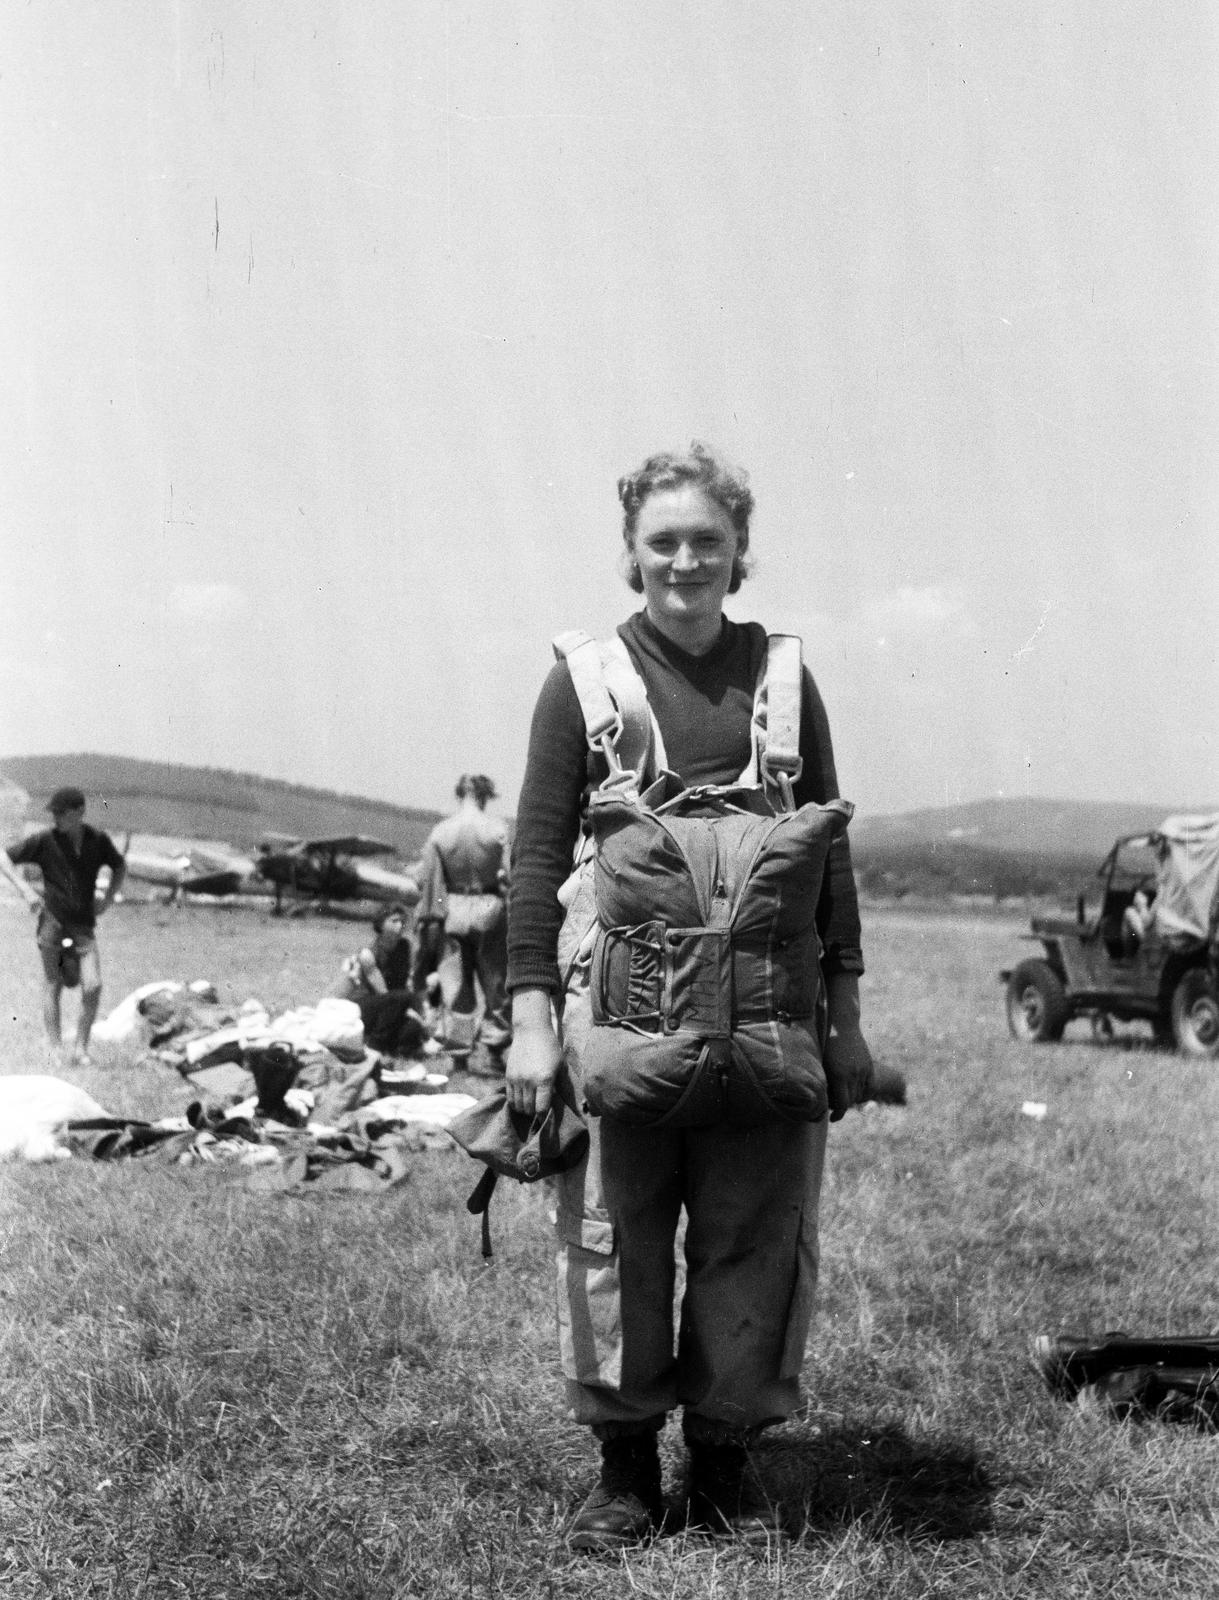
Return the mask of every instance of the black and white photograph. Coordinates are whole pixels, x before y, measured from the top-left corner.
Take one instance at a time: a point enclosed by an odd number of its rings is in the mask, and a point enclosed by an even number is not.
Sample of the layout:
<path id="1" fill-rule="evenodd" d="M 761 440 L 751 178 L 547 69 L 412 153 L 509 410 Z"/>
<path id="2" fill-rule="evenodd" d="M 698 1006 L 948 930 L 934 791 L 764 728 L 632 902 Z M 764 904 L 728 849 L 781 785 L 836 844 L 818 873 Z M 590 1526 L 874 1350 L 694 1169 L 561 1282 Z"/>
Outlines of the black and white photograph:
<path id="1" fill-rule="evenodd" d="M 1203 2 L 620 3 L 616 5 L 39 0 L 0 19 L 0 317 L 0 1588 L 14 1600 L 703 1600 L 1205 1600 L 1219 1564 L 1219 453 L 1219 14 Z"/>

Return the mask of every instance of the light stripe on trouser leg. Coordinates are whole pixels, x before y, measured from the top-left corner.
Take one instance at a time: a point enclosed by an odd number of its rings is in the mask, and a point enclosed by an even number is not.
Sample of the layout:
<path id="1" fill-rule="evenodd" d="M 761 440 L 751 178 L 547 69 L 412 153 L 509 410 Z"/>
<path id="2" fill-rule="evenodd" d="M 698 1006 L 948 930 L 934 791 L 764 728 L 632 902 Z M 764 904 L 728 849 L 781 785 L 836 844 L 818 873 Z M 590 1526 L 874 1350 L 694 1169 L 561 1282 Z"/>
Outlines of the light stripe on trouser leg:
<path id="1" fill-rule="evenodd" d="M 757 1129 L 641 1130 L 594 1118 L 588 1163 L 558 1181 L 560 1329 L 569 1399 L 576 1421 L 589 1422 L 641 1420 L 682 1404 L 724 1425 L 744 1429 L 788 1415 L 801 1401 L 798 1381 L 816 1277 L 816 1205 L 823 1163 L 826 1124 L 770 1124 Z M 688 1270 L 678 1356 L 674 1355 L 675 1242 L 683 1202 L 688 1210 L 686 1245 Z"/>
<path id="2" fill-rule="evenodd" d="M 584 1422 L 644 1420 L 671 1409 L 677 1399 L 672 1305 L 676 1272 L 673 1244 L 680 1207 L 681 1172 L 672 1147 L 675 1135 L 629 1129 L 591 1118 L 589 1157 L 578 1169 L 557 1179 L 559 1317 L 563 1365 L 574 1416 Z M 616 1147 L 603 1159 L 605 1141 Z"/>

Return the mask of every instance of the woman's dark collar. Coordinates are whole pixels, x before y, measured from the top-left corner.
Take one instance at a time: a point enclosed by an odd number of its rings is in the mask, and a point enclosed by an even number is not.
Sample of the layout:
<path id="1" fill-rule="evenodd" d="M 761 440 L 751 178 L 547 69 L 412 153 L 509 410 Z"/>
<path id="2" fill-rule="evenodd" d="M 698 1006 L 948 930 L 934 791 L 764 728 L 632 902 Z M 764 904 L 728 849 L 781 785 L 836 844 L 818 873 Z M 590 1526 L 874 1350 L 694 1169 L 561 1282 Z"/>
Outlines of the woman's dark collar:
<path id="1" fill-rule="evenodd" d="M 731 648 L 737 625 L 726 616 L 721 617 L 720 636 L 707 652 L 695 653 L 686 650 L 674 642 L 658 628 L 649 617 L 645 608 L 636 613 L 633 619 L 644 637 L 668 657 L 678 662 L 705 666 L 727 654 Z"/>

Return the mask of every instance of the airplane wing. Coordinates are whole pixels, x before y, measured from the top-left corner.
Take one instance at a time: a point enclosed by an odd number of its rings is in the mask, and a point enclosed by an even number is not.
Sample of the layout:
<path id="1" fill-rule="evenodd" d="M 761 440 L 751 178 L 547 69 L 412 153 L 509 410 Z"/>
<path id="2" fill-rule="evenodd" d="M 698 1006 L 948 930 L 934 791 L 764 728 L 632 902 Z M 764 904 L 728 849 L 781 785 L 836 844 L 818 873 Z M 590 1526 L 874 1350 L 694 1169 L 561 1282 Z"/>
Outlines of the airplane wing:
<path id="1" fill-rule="evenodd" d="M 305 850 L 324 852 L 333 855 L 355 856 L 359 857 L 394 854 L 394 846 L 364 835 L 349 835 L 307 840 L 304 845 Z"/>
<path id="2" fill-rule="evenodd" d="M 230 847 L 208 844 L 196 844 L 190 848 L 190 866 L 194 873 L 201 875 L 222 872 L 235 872 L 246 878 L 254 872 L 254 862 L 251 857 Z"/>
<path id="3" fill-rule="evenodd" d="M 361 890 L 373 898 L 385 901 L 400 901 L 409 907 L 417 903 L 420 897 L 419 885 L 415 878 L 406 873 L 396 872 L 368 863 L 361 863 L 354 868 Z"/>
<path id="4" fill-rule="evenodd" d="M 130 848 L 123 854 L 128 876 L 134 879 L 164 886 L 171 886 L 181 881 L 183 874 L 189 870 L 191 863 L 187 854 L 170 855 L 148 850 Z"/>

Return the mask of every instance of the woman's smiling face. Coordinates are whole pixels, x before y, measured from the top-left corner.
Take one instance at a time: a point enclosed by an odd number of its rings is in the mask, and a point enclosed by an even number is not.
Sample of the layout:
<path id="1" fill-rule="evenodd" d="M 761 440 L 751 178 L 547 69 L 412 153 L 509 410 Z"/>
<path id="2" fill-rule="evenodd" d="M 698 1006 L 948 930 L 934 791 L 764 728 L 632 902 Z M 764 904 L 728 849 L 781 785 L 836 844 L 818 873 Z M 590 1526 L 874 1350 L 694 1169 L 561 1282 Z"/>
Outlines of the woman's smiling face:
<path id="1" fill-rule="evenodd" d="M 666 622 L 682 630 L 718 622 L 731 579 L 740 541 L 727 511 L 700 486 L 687 484 L 652 492 L 640 507 L 634 533 L 633 556 L 638 565 L 648 616 L 664 632 Z"/>

